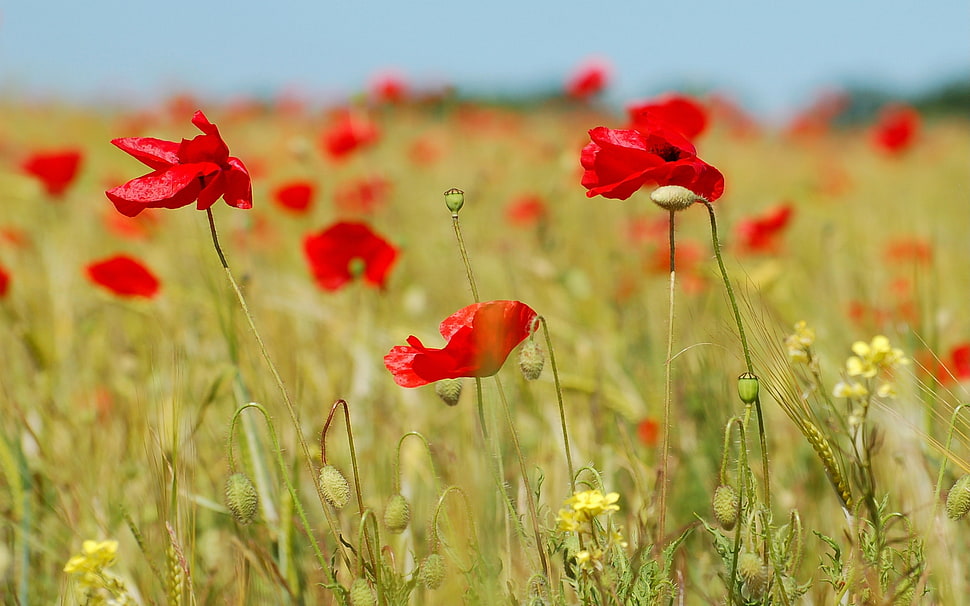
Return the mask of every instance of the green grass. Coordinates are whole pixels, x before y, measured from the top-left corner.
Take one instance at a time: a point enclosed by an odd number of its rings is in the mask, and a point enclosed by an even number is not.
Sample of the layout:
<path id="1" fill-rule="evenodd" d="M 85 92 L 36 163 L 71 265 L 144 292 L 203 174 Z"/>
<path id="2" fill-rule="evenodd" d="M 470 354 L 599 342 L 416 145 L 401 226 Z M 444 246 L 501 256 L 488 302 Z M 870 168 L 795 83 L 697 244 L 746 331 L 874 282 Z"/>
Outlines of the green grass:
<path id="1" fill-rule="evenodd" d="M 254 171 L 255 209 L 213 208 L 224 249 L 303 424 L 295 428 L 212 249 L 205 216 L 188 208 L 160 213 L 150 240 L 126 241 L 105 230 L 103 217 L 115 212 L 102 191 L 145 171 L 107 142 L 135 134 L 176 140 L 195 135 L 187 116 L 152 115 L 143 131 L 123 113 L 9 104 L 3 110 L 14 130 L 0 133 L 0 226 L 26 233 L 23 247 L 0 240 L 0 264 L 11 274 L 11 289 L 0 303 L 0 513 L 0 594 L 4 603 L 77 603 L 76 587 L 62 568 L 87 539 L 119 541 L 117 561 L 108 568 L 142 604 L 342 604 L 355 578 L 366 577 L 385 603 L 606 603 L 634 587 L 626 603 L 725 603 L 734 532 L 716 530 L 710 502 L 719 480 L 726 423 L 744 410 L 734 387 L 745 363 L 712 253 L 707 213 L 699 205 L 677 215 L 678 243 L 696 242 L 703 255 L 686 273 L 701 287 L 676 292 L 667 539 L 689 532 L 666 556 L 654 546 L 660 449 L 637 440 L 637 422 L 662 416 L 667 329 L 667 273 L 649 270 L 658 243 L 631 242 L 625 234 L 632 220 L 663 218 L 644 191 L 625 202 L 587 197 L 579 182 L 579 150 L 594 125 L 620 126 L 616 117 L 570 108 L 404 107 L 377 112 L 382 140 L 339 165 L 323 160 L 315 145 L 323 117 L 205 108 L 233 150 Z M 700 155 L 726 175 L 726 195 L 716 203 L 727 268 L 739 293 L 761 383 L 771 474 L 770 534 L 779 545 L 771 564 L 808 589 L 798 603 L 833 604 L 842 590 L 826 582 L 825 565 L 847 578 L 847 603 L 891 603 L 917 561 L 915 603 L 957 604 L 970 588 L 970 528 L 935 512 L 934 487 L 945 460 L 943 491 L 970 469 L 970 435 L 965 414 L 944 448 L 952 410 L 967 399 L 966 384 L 941 387 L 915 363 L 897 373 L 899 396 L 870 412 L 879 440 L 871 449 L 879 513 L 892 523 L 872 533 L 850 524 L 814 450 L 771 395 L 807 388 L 790 370 L 782 340 L 801 319 L 817 331 L 815 349 L 828 390 L 836 383 L 853 342 L 882 334 L 920 363 L 970 339 L 967 219 L 967 123 L 928 123 L 918 145 L 900 159 L 878 155 L 858 130 L 799 141 L 771 132 L 740 140 L 718 126 L 700 140 Z M 437 322 L 473 301 L 441 193 L 452 186 L 466 190 L 461 226 L 482 298 L 522 300 L 547 319 L 558 365 L 579 487 L 619 493 L 619 511 L 608 516 L 629 545 L 612 551 L 603 573 L 575 576 L 576 535 L 556 531 L 556 515 L 571 492 L 551 368 L 529 384 L 516 373 L 514 355 L 499 374 L 529 476 L 524 484 L 495 380 L 483 380 L 485 412 L 494 432 L 489 446 L 481 439 L 472 378 L 455 408 L 442 404 L 432 386 L 409 390 L 394 385 L 381 357 L 412 334 L 438 347 Z M 339 183 L 377 173 L 393 183 L 389 201 L 367 221 L 402 250 L 385 291 L 358 284 L 330 294 L 314 285 L 301 253 L 302 238 L 341 217 L 329 201 Z M 321 506 L 296 437 L 301 431 L 319 469 L 320 431 L 338 398 L 350 407 L 365 515 L 362 523 L 355 500 L 338 512 Z M 162 295 L 151 301 L 119 300 L 88 283 L 82 269 L 89 262 L 122 250 L 142 258 L 162 280 Z M 72 145 L 85 149 L 83 172 L 64 200 L 51 201 L 16 166 L 26 150 Z M 235 524 L 221 497 L 229 471 L 227 438 L 235 409 L 251 401 L 264 405 L 278 433 L 280 452 L 255 408 L 243 411 L 234 435 L 235 466 L 254 480 L 262 498 L 254 524 Z M 733 240 L 736 222 L 785 199 L 795 204 L 795 217 L 777 257 L 739 256 Z M 319 186 L 316 205 L 307 216 L 287 215 L 268 200 L 272 186 L 289 177 L 311 177 Z M 508 225 L 504 207 L 517 193 L 541 194 L 550 206 L 545 232 Z M 932 244 L 931 264 L 889 261 L 885 246 L 910 236 Z M 354 483 L 342 412 L 327 435 L 327 458 Z M 763 548 L 766 523 L 758 510 L 764 495 L 745 504 L 741 530 L 745 550 Z M 392 535 L 381 524 L 385 502 L 399 491 L 410 501 L 408 530 Z M 437 548 L 447 572 L 435 591 L 417 584 L 417 564 Z M 290 479 L 340 590 L 320 566 L 283 480 Z M 819 392 L 810 402 L 820 428 L 836 445 L 848 445 Z M 534 493 L 548 572 L 543 576 L 526 504 L 526 490 Z M 427 166 L 411 162 L 407 151 L 419 138 L 441 150 L 440 160 Z M 486 452 L 499 447 L 501 481 L 521 523 L 511 521 Z M 762 486 L 755 420 L 746 433 L 755 490 Z M 888 313 L 854 322 L 847 311 L 854 300 Z M 736 485 L 737 432 L 729 440 L 729 479 Z M 913 300 L 912 318 L 894 312 L 903 298 Z M 893 291 L 899 278 L 911 281 L 911 295 Z M 795 510 L 801 533 L 786 531 Z M 765 600 L 785 603 L 776 588 Z M 858 537 L 884 543 L 881 552 Z"/>

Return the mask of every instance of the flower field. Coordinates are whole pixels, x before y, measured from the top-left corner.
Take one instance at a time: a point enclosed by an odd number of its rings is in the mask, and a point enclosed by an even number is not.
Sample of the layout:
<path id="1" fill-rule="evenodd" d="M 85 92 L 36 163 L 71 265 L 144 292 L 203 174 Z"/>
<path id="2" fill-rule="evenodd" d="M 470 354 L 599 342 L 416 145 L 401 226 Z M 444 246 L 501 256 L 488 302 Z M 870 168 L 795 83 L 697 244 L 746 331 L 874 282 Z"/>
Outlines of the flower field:
<path id="1" fill-rule="evenodd" d="M 312 107 L 293 100 L 209 104 L 182 97 L 139 111 L 7 102 L 0 137 L 0 510 L 0 603 L 23 604 L 962 604 L 970 591 L 970 209 L 969 123 L 892 105 L 868 123 L 836 127 L 827 107 L 812 107 L 787 126 L 767 126 L 723 98 L 666 95 L 611 112 L 591 100 L 599 85 L 593 72 L 568 84 L 570 96 L 512 105 L 384 87 L 341 107 Z"/>

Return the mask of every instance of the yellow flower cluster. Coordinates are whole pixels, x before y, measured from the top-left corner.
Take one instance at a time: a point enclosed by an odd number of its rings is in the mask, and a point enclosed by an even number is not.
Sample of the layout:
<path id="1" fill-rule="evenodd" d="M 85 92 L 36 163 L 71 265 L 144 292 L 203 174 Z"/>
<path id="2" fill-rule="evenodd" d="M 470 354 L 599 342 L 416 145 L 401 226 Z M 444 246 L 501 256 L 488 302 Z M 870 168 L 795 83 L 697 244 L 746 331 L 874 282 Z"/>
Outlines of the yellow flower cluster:
<path id="1" fill-rule="evenodd" d="M 577 532 L 594 518 L 604 513 L 609 513 L 620 510 L 616 503 L 619 498 L 619 494 L 615 492 L 604 495 L 598 490 L 590 490 L 575 493 L 563 503 L 571 509 L 561 509 L 557 517 L 558 526 L 560 530 L 571 532 Z"/>
<path id="2" fill-rule="evenodd" d="M 869 381 L 881 373 L 890 374 L 897 367 L 911 362 L 903 355 L 902 349 L 892 347 L 887 337 L 878 334 L 869 344 L 863 341 L 856 341 L 851 348 L 854 355 L 847 359 L 845 365 L 845 373 L 847 380 L 841 381 L 834 386 L 833 393 L 834 397 L 863 400 L 869 396 L 871 385 Z M 876 388 L 876 394 L 884 399 L 896 396 L 895 385 L 889 380 L 883 380 Z M 865 381 L 853 380 L 853 378 L 859 378 Z"/>
<path id="3" fill-rule="evenodd" d="M 92 606 L 134 604 L 122 580 L 104 570 L 116 561 L 119 542 L 112 540 L 99 541 L 87 540 L 82 543 L 82 553 L 70 558 L 64 568 L 64 572 L 74 577 L 79 591 L 83 597 L 82 602 Z"/>
<path id="4" fill-rule="evenodd" d="M 576 533 L 579 540 L 580 549 L 574 553 L 575 560 L 580 569 L 587 572 L 603 570 L 605 551 L 614 545 L 624 549 L 627 545 L 618 529 L 612 530 L 605 534 L 596 530 L 591 522 L 600 515 L 608 516 L 619 509 L 619 494 L 615 492 L 604 494 L 598 490 L 590 490 L 575 493 L 564 501 L 565 508 L 561 509 L 557 516 L 558 529 L 562 531 Z"/>
<path id="5" fill-rule="evenodd" d="M 808 327 L 806 321 L 800 321 L 795 324 L 795 333 L 786 337 L 785 344 L 788 354 L 792 362 L 808 364 L 811 358 L 810 349 L 815 340 L 815 331 Z"/>

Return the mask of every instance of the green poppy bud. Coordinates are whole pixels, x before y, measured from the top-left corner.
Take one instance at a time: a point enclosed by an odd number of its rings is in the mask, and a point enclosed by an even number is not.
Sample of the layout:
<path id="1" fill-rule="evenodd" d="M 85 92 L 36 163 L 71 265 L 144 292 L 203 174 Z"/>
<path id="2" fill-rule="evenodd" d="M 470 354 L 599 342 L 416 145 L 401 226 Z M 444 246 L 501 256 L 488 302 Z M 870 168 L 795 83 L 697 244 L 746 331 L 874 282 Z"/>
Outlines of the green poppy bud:
<path id="1" fill-rule="evenodd" d="M 234 473 L 227 479 L 225 487 L 225 497 L 227 506 L 234 519 L 240 524 L 248 526 L 255 518 L 257 513 L 259 500 L 257 491 L 251 480 L 243 473 Z"/>

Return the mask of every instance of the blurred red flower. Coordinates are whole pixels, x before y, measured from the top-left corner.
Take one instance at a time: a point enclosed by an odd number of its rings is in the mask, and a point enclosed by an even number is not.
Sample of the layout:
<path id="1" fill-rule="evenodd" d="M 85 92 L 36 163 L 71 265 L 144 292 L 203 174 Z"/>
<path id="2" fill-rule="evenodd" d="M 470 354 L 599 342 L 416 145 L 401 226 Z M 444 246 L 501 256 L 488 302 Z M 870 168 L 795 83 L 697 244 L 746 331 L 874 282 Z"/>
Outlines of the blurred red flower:
<path id="1" fill-rule="evenodd" d="M 658 422 L 652 418 L 645 418 L 637 424 L 637 431 L 638 437 L 643 444 L 648 447 L 656 446 L 658 440 L 660 427 Z"/>
<path id="2" fill-rule="evenodd" d="M 569 97 L 579 100 L 586 100 L 599 94 L 605 89 L 609 79 L 610 68 L 604 60 L 594 59 L 581 64 L 567 81 L 565 88 L 566 93 Z"/>
<path id="3" fill-rule="evenodd" d="M 877 122 L 874 126 L 872 132 L 872 142 L 879 149 L 891 154 L 900 154 L 909 148 L 916 140 L 920 127 L 920 115 L 914 108 L 903 105 L 891 105 L 886 107 L 881 111 Z"/>
<path id="4" fill-rule="evenodd" d="M 630 127 L 641 132 L 651 132 L 664 129 L 673 129 L 691 141 L 703 133 L 708 123 L 707 112 L 701 104 L 688 96 L 676 94 L 667 94 L 652 100 L 632 105 L 627 108 L 630 119 Z"/>
<path id="5" fill-rule="evenodd" d="M 537 313 L 522 302 L 500 300 L 473 304 L 459 310 L 441 322 L 438 330 L 447 341 L 445 348 L 438 349 L 425 347 L 418 338 L 412 335 L 407 339 L 409 346 L 394 346 L 384 358 L 384 362 L 397 384 L 403 387 L 416 387 L 448 378 L 491 376 L 498 372 L 513 349 L 529 335 Z"/>
<path id="6" fill-rule="evenodd" d="M 941 383 L 945 384 L 949 384 L 955 381 L 961 382 L 966 381 L 970 381 L 970 343 L 965 343 L 956 346 L 950 351 L 949 360 L 942 363 L 937 375 Z"/>
<path id="7" fill-rule="evenodd" d="M 912 262 L 912 263 L 925 265 L 932 262 L 933 254 L 933 247 L 929 242 L 915 237 L 901 238 L 888 242 L 883 252 L 889 261 L 896 263 Z"/>
<path id="8" fill-rule="evenodd" d="M 599 195 L 609 198 L 625 200 L 643 186 L 648 184 L 682 186 L 712 202 L 722 195 L 724 187 L 724 176 L 715 168 L 697 157 L 695 148 L 688 140 L 674 132 L 653 132 L 643 133 L 637 130 L 617 130 L 604 127 L 597 127 L 589 131 L 591 142 L 582 149 L 581 164 L 585 170 L 581 184 L 588 189 L 587 198 Z"/>
<path id="9" fill-rule="evenodd" d="M 371 96 L 379 103 L 395 104 L 404 101 L 408 93 L 408 87 L 406 82 L 402 76 L 393 72 L 388 72 L 377 75 L 371 83 Z"/>
<path id="10" fill-rule="evenodd" d="M 526 194 L 513 199 L 506 208 L 506 219 L 510 224 L 523 227 L 528 227 L 533 226 L 545 220 L 548 214 L 548 208 L 544 200 L 540 196 L 533 194 Z"/>
<path id="11" fill-rule="evenodd" d="M 388 179 L 375 175 L 339 185 L 334 194 L 334 203 L 341 211 L 349 213 L 372 214 L 378 207 L 384 203 L 391 188 Z"/>
<path id="12" fill-rule="evenodd" d="M 90 280 L 117 295 L 125 297 L 136 297 L 153 298 L 158 293 L 160 286 L 159 280 L 154 276 L 150 270 L 139 261 L 126 255 L 118 255 L 87 265 L 86 272 Z"/>
<path id="13" fill-rule="evenodd" d="M 325 290 L 336 291 L 360 275 L 372 285 L 383 288 L 391 268 L 396 259 L 398 250 L 363 223 L 339 222 L 316 234 L 308 235 L 304 241 L 304 251 L 312 273 L 318 284 Z"/>
<path id="14" fill-rule="evenodd" d="M 5 297 L 9 289 L 10 281 L 10 276 L 3 266 L 0 266 L 0 297 Z"/>
<path id="15" fill-rule="evenodd" d="M 297 213 L 304 213 L 308 211 L 313 202 L 315 191 L 315 184 L 310 181 L 298 180 L 285 183 L 276 188 L 273 192 L 273 198 L 278 205 L 287 210 Z"/>
<path id="16" fill-rule="evenodd" d="M 183 139 L 180 143 L 145 137 L 113 139 L 113 144 L 154 170 L 150 173 L 107 191 L 106 195 L 114 204 L 118 211 L 127 216 L 135 216 L 146 208 L 179 208 L 197 201 L 197 210 L 207 210 L 221 197 L 232 207 L 247 209 L 252 208 L 252 187 L 249 173 L 240 159 L 230 156 L 228 147 L 221 137 L 216 126 L 208 121 L 202 111 L 196 111 L 191 122 L 204 133 L 190 140 Z"/>
<path id="17" fill-rule="evenodd" d="M 321 137 L 321 146 L 326 155 L 334 160 L 342 160 L 349 156 L 354 151 L 373 143 L 378 139 L 379 135 L 376 125 L 364 116 L 346 110 L 340 112 L 335 123 L 325 130 Z"/>
<path id="18" fill-rule="evenodd" d="M 743 219 L 736 224 L 736 235 L 739 241 L 742 252 L 753 253 L 778 253 L 780 237 L 788 225 L 793 214 L 793 208 L 791 204 L 782 204 L 769 209 L 760 215 L 755 217 Z"/>
<path id="19" fill-rule="evenodd" d="M 151 236 L 159 221 L 157 211 L 147 209 L 135 217 L 128 217 L 112 211 L 107 211 L 104 215 L 104 221 L 107 229 L 120 237 L 132 240 L 144 240 Z"/>
<path id="20" fill-rule="evenodd" d="M 82 158 L 82 151 L 75 149 L 56 150 L 58 151 L 37 152 L 33 153 L 22 163 L 21 167 L 24 172 L 39 179 L 44 187 L 47 194 L 53 197 L 61 197 L 74 180 L 77 174 Z"/>

